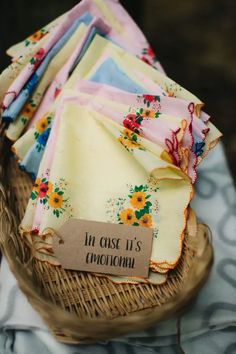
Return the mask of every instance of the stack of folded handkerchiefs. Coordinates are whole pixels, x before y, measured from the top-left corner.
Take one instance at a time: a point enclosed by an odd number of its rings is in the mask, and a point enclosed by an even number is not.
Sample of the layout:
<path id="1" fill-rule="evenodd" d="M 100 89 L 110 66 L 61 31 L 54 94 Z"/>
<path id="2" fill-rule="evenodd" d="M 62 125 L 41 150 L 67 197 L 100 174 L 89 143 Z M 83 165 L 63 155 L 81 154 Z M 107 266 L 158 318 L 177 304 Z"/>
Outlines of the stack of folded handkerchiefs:
<path id="1" fill-rule="evenodd" d="M 70 218 L 82 219 L 153 228 L 153 237 L 149 278 L 144 279 L 107 276 L 115 282 L 137 282 L 142 281 L 160 284 L 166 282 L 168 271 L 176 267 L 181 256 L 186 227 L 189 215 L 189 206 L 193 197 L 198 165 L 219 140 L 221 134 L 209 120 L 209 116 L 202 111 L 203 104 L 199 99 L 172 80 L 166 75 L 143 34 L 117 0 L 82 0 L 78 5 L 20 43 L 10 48 L 7 53 L 12 57 L 12 63 L 0 76 L 0 98 L 2 102 L 2 119 L 6 122 L 6 135 L 12 142 L 12 149 L 17 157 L 20 167 L 31 175 L 34 181 L 33 188 L 25 214 L 20 226 L 21 236 L 31 243 L 36 259 L 58 266 L 59 262 L 53 252 L 52 243 L 53 233 L 49 230 L 57 230 Z"/>

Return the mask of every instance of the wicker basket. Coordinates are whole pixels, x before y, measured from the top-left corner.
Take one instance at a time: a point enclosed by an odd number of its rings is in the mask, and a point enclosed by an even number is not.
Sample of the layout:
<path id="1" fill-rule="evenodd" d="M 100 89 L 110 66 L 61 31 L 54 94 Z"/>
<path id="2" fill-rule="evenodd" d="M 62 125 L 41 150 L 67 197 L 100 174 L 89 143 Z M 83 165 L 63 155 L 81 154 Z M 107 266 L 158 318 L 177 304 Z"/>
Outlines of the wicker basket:
<path id="1" fill-rule="evenodd" d="M 59 341 L 69 343 L 84 343 L 105 340 L 149 327 L 162 320 L 176 316 L 189 302 L 197 292 L 206 279 L 211 267 L 213 256 L 213 251 L 208 239 L 208 228 L 203 225 L 197 224 L 194 217 L 189 221 L 183 248 L 183 253 L 177 268 L 169 272 L 168 279 L 165 284 L 157 286 L 149 284 L 114 284 L 109 279 L 84 272 L 70 271 L 35 260 L 32 256 L 29 248 L 22 241 L 18 233 L 18 224 L 23 215 L 32 187 L 32 182 L 26 174 L 20 172 L 14 158 L 10 153 L 10 146 L 4 135 L 4 125 L 0 129 L 1 138 L 0 147 L 0 176 L 1 180 L 0 189 L 0 210 L 1 214 L 0 241 L 1 248 L 7 259 L 11 270 L 14 274 L 22 291 L 24 292 L 32 306 L 38 311 L 54 335 Z"/>

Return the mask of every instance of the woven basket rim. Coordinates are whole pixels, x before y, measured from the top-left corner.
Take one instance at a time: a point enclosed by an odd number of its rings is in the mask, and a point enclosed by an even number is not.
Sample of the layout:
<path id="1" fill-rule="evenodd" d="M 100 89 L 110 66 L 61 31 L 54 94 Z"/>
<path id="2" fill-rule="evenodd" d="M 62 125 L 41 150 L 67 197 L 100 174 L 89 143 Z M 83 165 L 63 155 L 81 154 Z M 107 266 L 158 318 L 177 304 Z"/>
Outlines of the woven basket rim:
<path id="1" fill-rule="evenodd" d="M 126 316 L 120 316 L 113 319 L 89 318 L 80 318 L 76 315 L 64 310 L 47 298 L 42 290 L 42 284 L 38 282 L 36 274 L 34 272 L 35 261 L 30 259 L 29 250 L 20 240 L 18 232 L 18 220 L 15 214 L 12 196 L 11 186 L 9 184 L 8 172 L 12 173 L 9 161 L 10 156 L 6 140 L 2 139 L 0 146 L 1 157 L 0 164 L 0 175 L 1 179 L 0 188 L 0 209 L 1 215 L 0 246 L 8 262 L 9 266 L 17 281 L 20 288 L 36 311 L 38 311 L 48 326 L 54 336 L 60 341 L 66 343 L 91 343 L 100 340 L 106 340 L 129 333 L 140 331 L 149 327 L 160 321 L 168 319 L 177 315 L 180 311 L 184 309 L 205 282 L 210 271 L 213 259 L 213 249 L 208 237 L 209 233 L 207 227 L 202 224 L 198 224 L 198 231 L 196 237 L 189 238 L 189 248 L 197 247 L 191 265 L 190 269 L 182 286 L 170 300 L 160 306 L 141 309 Z"/>

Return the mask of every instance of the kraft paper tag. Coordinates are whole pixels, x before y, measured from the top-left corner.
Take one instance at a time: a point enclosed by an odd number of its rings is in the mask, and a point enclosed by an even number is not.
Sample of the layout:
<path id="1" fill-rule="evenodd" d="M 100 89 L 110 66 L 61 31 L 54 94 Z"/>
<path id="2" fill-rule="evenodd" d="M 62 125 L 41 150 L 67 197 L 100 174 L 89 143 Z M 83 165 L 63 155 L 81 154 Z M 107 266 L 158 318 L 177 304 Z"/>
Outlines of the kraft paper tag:
<path id="1" fill-rule="evenodd" d="M 141 277 L 146 278 L 148 277 L 150 259 L 152 244 L 152 229 L 142 227 L 108 223 L 76 219 L 70 219 L 56 232 L 53 238 L 53 249 L 57 257 L 63 268 L 98 273 L 117 275 Z"/>

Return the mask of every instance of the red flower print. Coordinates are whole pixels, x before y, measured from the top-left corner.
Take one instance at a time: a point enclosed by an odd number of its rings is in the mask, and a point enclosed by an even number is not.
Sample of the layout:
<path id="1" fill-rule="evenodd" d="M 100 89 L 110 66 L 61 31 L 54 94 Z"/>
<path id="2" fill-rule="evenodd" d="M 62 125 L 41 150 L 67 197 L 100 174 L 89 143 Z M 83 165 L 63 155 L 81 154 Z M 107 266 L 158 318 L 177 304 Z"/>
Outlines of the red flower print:
<path id="1" fill-rule="evenodd" d="M 144 100 L 145 100 L 151 103 L 152 102 L 154 101 L 154 96 L 152 95 L 143 95 Z"/>
<path id="2" fill-rule="evenodd" d="M 143 55 L 140 59 L 149 65 L 152 65 L 151 61 L 147 58 L 144 56 Z"/>
<path id="3" fill-rule="evenodd" d="M 123 122 L 124 127 L 128 128 L 126 129 L 132 130 L 132 122 L 127 119 L 126 118 Z"/>
<path id="4" fill-rule="evenodd" d="M 126 127 L 126 128 L 131 130 L 134 131 L 138 128 L 140 127 L 140 123 L 139 125 L 136 120 L 136 115 L 134 114 L 128 114 L 123 122 L 124 127 Z"/>
<path id="5" fill-rule="evenodd" d="M 36 52 L 35 57 L 37 59 L 42 59 L 43 55 L 44 57 L 45 50 L 42 48 L 41 48 Z"/>
<path id="6" fill-rule="evenodd" d="M 54 98 L 56 98 L 59 94 L 61 92 L 61 88 L 57 87 L 56 86 L 54 94 Z"/>
<path id="7" fill-rule="evenodd" d="M 132 123 L 135 127 L 139 127 L 141 125 L 137 123 L 136 119 L 136 115 L 134 114 L 129 114 L 126 116 L 126 120 L 127 119 L 132 122 Z"/>
<path id="8" fill-rule="evenodd" d="M 146 57 L 142 57 L 140 58 L 143 62 L 144 60 L 144 64 L 145 63 L 152 66 L 152 64 L 150 60 Z"/>
<path id="9" fill-rule="evenodd" d="M 125 118 L 123 122 L 124 127 L 136 133 L 136 134 L 140 134 L 139 127 L 140 129 L 140 125 L 137 121 L 137 116 L 134 114 L 128 114 Z"/>
<path id="10" fill-rule="evenodd" d="M 30 61 L 32 65 L 33 65 L 35 70 L 37 69 L 41 62 L 45 54 L 45 50 L 42 48 L 40 48 L 32 58 Z"/>
<path id="11" fill-rule="evenodd" d="M 147 55 L 148 55 L 152 58 L 156 57 L 155 56 L 155 55 L 151 47 L 148 47 L 147 50 Z"/>
<path id="12" fill-rule="evenodd" d="M 44 183 L 41 183 L 39 191 L 39 196 L 40 198 L 44 198 L 46 196 L 48 189 L 49 189 L 48 184 Z"/>

